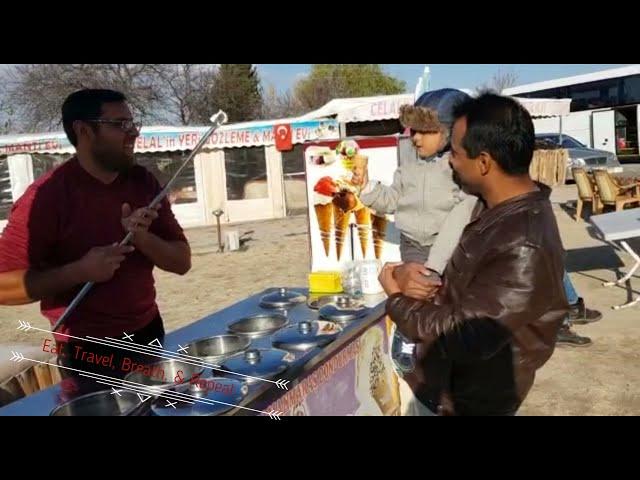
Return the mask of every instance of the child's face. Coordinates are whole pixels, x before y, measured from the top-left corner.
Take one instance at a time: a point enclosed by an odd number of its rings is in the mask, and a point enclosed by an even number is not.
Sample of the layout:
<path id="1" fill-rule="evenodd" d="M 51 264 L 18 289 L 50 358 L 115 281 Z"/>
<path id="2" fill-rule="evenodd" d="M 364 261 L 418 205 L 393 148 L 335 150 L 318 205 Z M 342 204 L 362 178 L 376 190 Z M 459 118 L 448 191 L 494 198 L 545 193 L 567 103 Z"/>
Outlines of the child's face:
<path id="1" fill-rule="evenodd" d="M 418 154 L 422 158 L 426 158 L 434 155 L 444 147 L 444 136 L 442 132 L 433 133 L 429 132 L 420 132 L 412 130 L 412 140 Z"/>

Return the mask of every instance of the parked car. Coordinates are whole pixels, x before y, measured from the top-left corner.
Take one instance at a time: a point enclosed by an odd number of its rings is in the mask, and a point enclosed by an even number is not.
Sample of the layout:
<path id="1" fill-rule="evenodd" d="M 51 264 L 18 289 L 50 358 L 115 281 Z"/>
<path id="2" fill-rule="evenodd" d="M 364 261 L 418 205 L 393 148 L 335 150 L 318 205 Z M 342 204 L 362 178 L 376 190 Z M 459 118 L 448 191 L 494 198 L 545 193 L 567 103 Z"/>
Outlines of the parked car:
<path id="1" fill-rule="evenodd" d="M 574 138 L 566 134 L 552 133 L 536 134 L 536 140 L 539 147 L 546 143 L 552 148 L 563 148 L 568 150 L 569 158 L 566 177 L 568 181 L 573 179 L 571 169 L 574 167 L 583 167 L 588 171 L 595 169 L 607 169 L 611 174 L 623 173 L 623 168 L 615 154 L 608 151 L 589 148 Z"/>

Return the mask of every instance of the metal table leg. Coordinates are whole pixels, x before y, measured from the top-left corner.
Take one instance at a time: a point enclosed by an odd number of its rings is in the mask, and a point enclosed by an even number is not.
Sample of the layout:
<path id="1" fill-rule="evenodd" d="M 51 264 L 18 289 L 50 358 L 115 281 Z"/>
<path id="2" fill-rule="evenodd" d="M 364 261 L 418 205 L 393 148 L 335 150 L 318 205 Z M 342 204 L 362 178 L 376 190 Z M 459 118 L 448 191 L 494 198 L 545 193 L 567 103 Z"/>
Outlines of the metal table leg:
<path id="1" fill-rule="evenodd" d="M 629 246 L 625 241 L 621 241 L 620 243 L 622 247 L 626 250 L 635 261 L 635 263 L 626 275 L 616 281 L 612 282 L 606 282 L 602 285 L 606 287 L 617 285 L 622 285 L 631 278 L 640 266 L 640 258 Z M 615 310 L 623 309 L 631 307 L 640 302 L 640 297 L 630 301 L 631 302 L 611 307 Z"/>

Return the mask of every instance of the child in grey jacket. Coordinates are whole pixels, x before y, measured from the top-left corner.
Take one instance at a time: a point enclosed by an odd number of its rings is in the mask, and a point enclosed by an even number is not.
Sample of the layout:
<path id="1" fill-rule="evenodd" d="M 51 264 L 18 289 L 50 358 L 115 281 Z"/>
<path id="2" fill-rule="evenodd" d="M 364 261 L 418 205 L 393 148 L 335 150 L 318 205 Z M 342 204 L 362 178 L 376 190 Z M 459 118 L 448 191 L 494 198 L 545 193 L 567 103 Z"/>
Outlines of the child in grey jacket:
<path id="1" fill-rule="evenodd" d="M 401 106 L 400 121 L 405 128 L 411 129 L 413 151 L 407 151 L 401 147 L 401 162 L 394 175 L 393 183 L 389 186 L 370 180 L 360 195 L 360 201 L 379 214 L 394 214 L 396 227 L 401 233 L 400 253 L 403 262 L 418 262 L 441 275 L 462 231 L 466 225 L 477 198 L 465 194 L 454 180 L 449 161 L 448 148 L 453 106 L 468 96 L 463 92 L 451 88 L 424 93 L 413 106 Z"/>
<path id="2" fill-rule="evenodd" d="M 400 164 L 395 173 L 393 183 L 389 186 L 373 181 L 367 183 L 360 195 L 360 201 L 378 214 L 394 214 L 396 226 L 401 233 L 400 253 L 403 262 L 410 262 L 424 265 L 422 273 L 435 291 L 448 261 L 452 254 L 476 204 L 478 197 L 466 195 L 456 182 L 449 161 L 449 137 L 455 105 L 468 97 L 464 92 L 450 88 L 424 93 L 413 106 L 401 106 L 400 121 L 404 128 L 410 128 L 414 151 L 400 151 Z M 405 339 L 399 332 L 395 332 L 392 344 L 391 355 L 400 375 L 415 369 L 414 345 Z M 427 283 L 420 288 L 430 288 Z M 413 404 L 411 397 L 407 403 Z"/>

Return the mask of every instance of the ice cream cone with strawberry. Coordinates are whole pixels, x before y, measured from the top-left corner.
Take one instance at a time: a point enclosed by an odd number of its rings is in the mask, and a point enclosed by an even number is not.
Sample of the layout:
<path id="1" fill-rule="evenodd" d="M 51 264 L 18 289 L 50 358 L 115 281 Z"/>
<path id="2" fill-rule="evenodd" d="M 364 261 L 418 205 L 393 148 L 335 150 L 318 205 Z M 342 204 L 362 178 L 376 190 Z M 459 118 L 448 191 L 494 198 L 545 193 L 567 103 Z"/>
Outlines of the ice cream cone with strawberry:
<path id="1" fill-rule="evenodd" d="M 321 238 L 326 256 L 330 255 L 331 233 L 333 226 L 333 220 L 334 206 L 332 202 L 334 196 L 337 191 L 337 187 L 334 181 L 331 177 L 323 177 L 318 181 L 314 187 L 314 207 Z"/>

